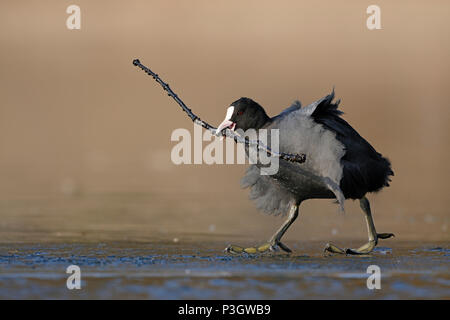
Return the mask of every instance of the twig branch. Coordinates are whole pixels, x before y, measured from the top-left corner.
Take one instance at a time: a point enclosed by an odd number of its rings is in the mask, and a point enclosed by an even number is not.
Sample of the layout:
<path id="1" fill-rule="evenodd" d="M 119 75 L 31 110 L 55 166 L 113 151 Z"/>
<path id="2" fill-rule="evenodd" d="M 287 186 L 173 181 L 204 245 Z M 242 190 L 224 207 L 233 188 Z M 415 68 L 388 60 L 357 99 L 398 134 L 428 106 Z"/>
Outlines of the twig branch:
<path id="1" fill-rule="evenodd" d="M 265 151 L 268 155 L 274 157 L 278 157 L 287 161 L 292 162 L 302 163 L 306 161 L 306 154 L 295 154 L 281 153 L 273 151 L 267 146 L 258 140 L 251 140 L 246 137 L 244 138 L 232 131 L 228 129 L 221 131 L 222 135 L 232 138 L 238 143 L 242 143 L 249 147 L 255 147 L 259 150 Z M 142 64 L 140 62 L 138 59 L 133 60 L 133 65 L 134 65 L 140 68 L 149 75 L 153 77 L 154 80 L 161 85 L 164 90 L 168 93 L 168 96 L 172 97 L 177 103 L 187 114 L 194 123 L 208 130 L 213 134 L 216 134 L 216 128 L 210 125 L 202 120 L 192 112 L 178 96 L 172 90 L 167 83 L 164 82 L 158 75 Z"/>

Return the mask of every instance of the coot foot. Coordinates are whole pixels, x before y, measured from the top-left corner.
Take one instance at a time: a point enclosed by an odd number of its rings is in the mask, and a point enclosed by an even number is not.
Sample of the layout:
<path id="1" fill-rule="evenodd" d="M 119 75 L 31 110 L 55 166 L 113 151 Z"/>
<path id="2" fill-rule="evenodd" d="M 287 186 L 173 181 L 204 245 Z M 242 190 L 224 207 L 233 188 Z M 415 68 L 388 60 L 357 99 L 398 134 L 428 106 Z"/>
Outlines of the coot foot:
<path id="1" fill-rule="evenodd" d="M 227 253 L 236 254 L 248 253 L 249 254 L 254 254 L 270 252 L 275 252 L 280 251 L 280 249 L 288 253 L 292 253 L 292 250 L 280 241 L 274 241 L 276 240 L 269 242 L 257 247 L 249 247 L 245 248 L 240 246 L 234 245 L 229 245 L 223 250 Z"/>
<path id="2" fill-rule="evenodd" d="M 246 248 L 235 245 L 230 245 L 226 247 L 224 251 L 228 253 L 239 254 L 244 253 L 253 254 L 262 253 L 270 251 L 274 252 L 280 249 L 288 253 L 293 252 L 286 245 L 281 242 L 281 238 L 293 222 L 294 222 L 298 215 L 298 208 L 299 204 L 293 202 L 290 208 L 289 215 L 287 219 L 280 228 L 267 243 L 262 245 L 258 247 L 250 247 Z"/>
<path id="3" fill-rule="evenodd" d="M 378 239 L 387 239 L 395 236 L 393 233 L 377 233 L 374 224 L 371 213 L 370 204 L 367 198 L 364 197 L 360 199 L 360 205 L 362 209 L 365 214 L 366 222 L 368 230 L 369 241 L 365 244 L 357 249 L 343 249 L 336 246 L 330 243 L 327 244 L 324 249 L 324 254 L 331 253 L 341 254 L 356 255 L 370 254 L 378 243 Z"/>

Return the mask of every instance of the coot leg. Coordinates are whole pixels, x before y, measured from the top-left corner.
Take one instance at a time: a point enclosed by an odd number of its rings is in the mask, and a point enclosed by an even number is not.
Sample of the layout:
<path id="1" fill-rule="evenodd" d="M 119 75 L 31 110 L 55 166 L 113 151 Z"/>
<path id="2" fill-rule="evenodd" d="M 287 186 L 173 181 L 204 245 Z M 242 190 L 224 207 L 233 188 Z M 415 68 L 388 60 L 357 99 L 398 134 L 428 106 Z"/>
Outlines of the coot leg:
<path id="1" fill-rule="evenodd" d="M 245 248 L 235 245 L 230 245 L 226 247 L 225 252 L 236 254 L 244 253 L 254 254 L 259 253 L 263 253 L 269 251 L 278 251 L 281 249 L 288 253 L 293 252 L 286 245 L 281 242 L 282 237 L 288 229 L 298 216 L 298 212 L 299 204 L 295 203 L 291 205 L 288 218 L 267 243 L 262 245 L 258 247 L 251 247 Z"/>
<path id="2" fill-rule="evenodd" d="M 370 204 L 367 198 L 364 197 L 360 199 L 360 206 L 365 214 L 366 223 L 367 225 L 369 242 L 365 244 L 357 249 L 342 249 L 332 244 L 328 243 L 324 249 L 324 253 L 328 252 L 332 253 L 345 254 L 357 255 L 368 254 L 373 250 L 378 243 L 378 239 L 386 239 L 395 236 L 391 233 L 385 233 L 377 234 L 371 213 Z"/>

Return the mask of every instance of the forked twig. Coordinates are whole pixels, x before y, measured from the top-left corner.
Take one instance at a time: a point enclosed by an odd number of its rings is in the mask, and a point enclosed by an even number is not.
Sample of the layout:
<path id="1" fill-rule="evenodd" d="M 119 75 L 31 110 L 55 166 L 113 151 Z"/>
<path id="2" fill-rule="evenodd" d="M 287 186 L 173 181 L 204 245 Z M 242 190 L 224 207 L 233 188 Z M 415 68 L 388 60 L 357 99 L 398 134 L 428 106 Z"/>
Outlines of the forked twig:
<path id="1" fill-rule="evenodd" d="M 228 129 L 221 131 L 221 135 L 233 138 L 235 142 L 244 144 L 249 147 L 255 147 L 259 150 L 265 151 L 268 155 L 274 157 L 278 157 L 287 161 L 291 162 L 304 163 L 306 160 L 306 154 L 291 154 L 273 151 L 267 146 L 258 140 L 251 140 L 246 137 L 244 138 L 232 131 Z M 133 60 L 133 65 L 134 65 L 140 68 L 149 75 L 153 77 L 154 80 L 161 85 L 164 90 L 168 93 L 168 96 L 172 97 L 177 103 L 187 114 L 194 123 L 208 130 L 213 134 L 216 134 L 216 128 L 210 125 L 202 120 L 192 112 L 178 96 L 172 90 L 167 83 L 164 82 L 158 75 L 142 64 L 140 62 L 138 59 Z"/>

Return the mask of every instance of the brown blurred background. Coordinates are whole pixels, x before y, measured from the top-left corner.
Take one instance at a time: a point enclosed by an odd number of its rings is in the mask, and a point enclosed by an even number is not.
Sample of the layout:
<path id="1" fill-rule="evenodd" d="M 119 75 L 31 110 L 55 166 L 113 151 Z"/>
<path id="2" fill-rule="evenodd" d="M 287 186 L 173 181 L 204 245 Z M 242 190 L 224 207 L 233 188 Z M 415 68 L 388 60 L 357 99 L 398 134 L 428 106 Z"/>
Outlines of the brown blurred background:
<path id="1" fill-rule="evenodd" d="M 7 1 L 0 3 L 0 241 L 88 240 L 111 239 L 147 240 L 154 236 L 188 238 L 193 234 L 246 235 L 253 241 L 268 237 L 281 222 L 279 218 L 259 214 L 239 186 L 239 180 L 246 167 L 242 165 L 175 165 L 170 162 L 171 132 L 177 128 L 194 129 L 186 116 L 152 79 L 131 65 L 135 57 L 161 75 L 195 112 L 213 125 L 222 121 L 227 105 L 241 96 L 251 97 L 263 105 L 270 115 L 276 115 L 296 98 L 307 104 L 329 93 L 334 85 L 347 120 L 384 155 L 391 159 L 395 174 L 390 188 L 370 197 L 378 230 L 396 233 L 399 239 L 449 240 L 448 184 L 450 177 L 449 127 L 450 43 L 450 4 L 446 1 L 345 1 L 156 1 Z M 330 200 L 315 200 L 302 204 L 300 219 L 287 234 L 289 240 L 352 238 L 365 239 L 365 226 L 357 202 L 347 201 L 347 215 L 341 217 Z M 368 30 L 366 8 L 372 4 L 380 5 L 382 30 Z M 68 30 L 66 9 L 71 3 L 81 7 L 81 30 Z M 222 181 L 219 189 L 211 188 L 218 180 Z"/>

